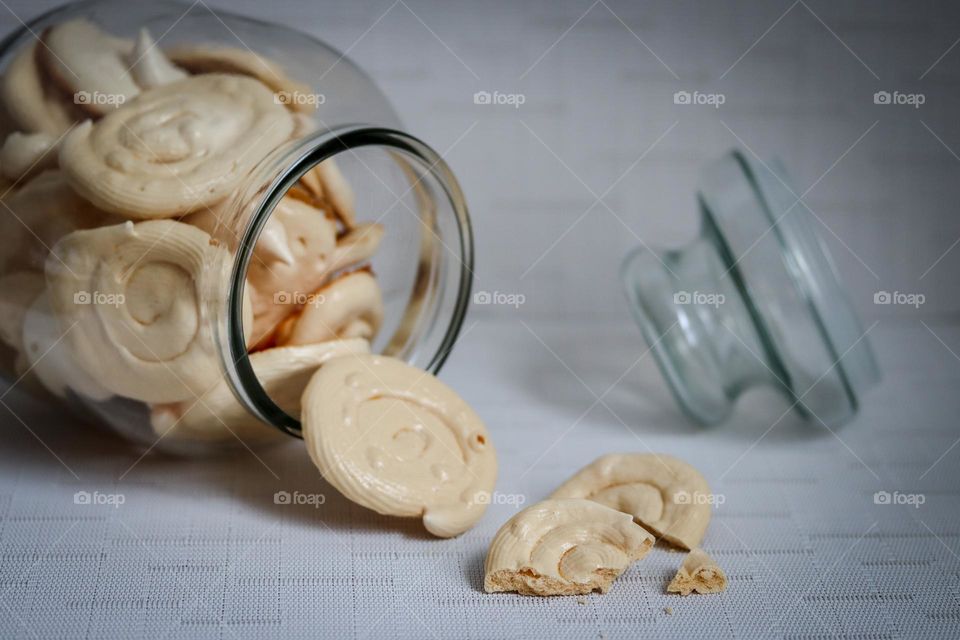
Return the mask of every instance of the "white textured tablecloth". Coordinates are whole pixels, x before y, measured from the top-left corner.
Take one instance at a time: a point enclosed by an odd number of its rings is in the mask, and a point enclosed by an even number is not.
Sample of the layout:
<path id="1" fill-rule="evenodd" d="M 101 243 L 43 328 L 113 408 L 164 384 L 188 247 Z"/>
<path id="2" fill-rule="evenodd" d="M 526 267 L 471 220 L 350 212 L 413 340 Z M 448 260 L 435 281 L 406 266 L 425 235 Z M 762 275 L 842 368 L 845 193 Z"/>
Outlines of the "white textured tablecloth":
<path id="1" fill-rule="evenodd" d="M 477 527 L 455 540 L 435 540 L 424 534 L 418 522 L 383 518 L 348 502 L 320 480 L 299 442 L 253 455 L 245 450 L 217 460 L 182 460 L 140 453 L 13 393 L 4 399 L 27 426 L 5 412 L 0 457 L 0 637 L 300 638 L 463 637 L 479 638 L 794 637 L 956 637 L 960 623 L 960 526 L 957 410 L 960 405 L 960 363 L 943 345 L 960 352 L 960 330 L 950 326 L 880 323 L 871 333 L 886 375 L 857 420 L 833 435 L 789 415 L 756 441 L 788 406 L 771 393 L 751 393 L 730 424 L 706 432 L 681 419 L 650 358 L 645 358 L 612 386 L 646 349 L 632 326 L 591 327 L 467 321 L 467 332 L 442 375 L 488 420 L 502 464 L 497 491 L 538 501 L 577 468 L 604 452 L 653 449 L 681 456 L 702 470 L 724 502 L 716 510 L 703 546 L 726 569 L 730 587 L 722 596 L 667 596 L 664 589 L 683 556 L 658 548 L 622 575 L 608 595 L 543 599 L 481 592 L 482 564 L 488 542 L 515 506 L 494 504 Z M 274 504 L 275 491 L 325 495 L 320 507 Z M 921 507 L 875 504 L 876 491 L 923 494 Z M 75 492 L 120 497 L 123 504 L 75 505 Z"/>

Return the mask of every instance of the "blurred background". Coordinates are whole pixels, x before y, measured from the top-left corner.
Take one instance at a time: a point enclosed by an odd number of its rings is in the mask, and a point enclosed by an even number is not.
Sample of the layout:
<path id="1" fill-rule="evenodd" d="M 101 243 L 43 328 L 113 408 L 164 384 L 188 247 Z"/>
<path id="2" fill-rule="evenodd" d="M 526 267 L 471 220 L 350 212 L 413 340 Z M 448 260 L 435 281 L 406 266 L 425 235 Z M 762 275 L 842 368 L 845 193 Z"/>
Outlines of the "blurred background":
<path id="1" fill-rule="evenodd" d="M 193 10 L 221 7 L 308 31 L 345 52 L 373 77 L 395 104 L 409 130 L 445 154 L 463 185 L 474 217 L 478 246 L 477 290 L 524 294 L 522 308 L 474 307 L 475 318 L 504 315 L 555 320 L 578 318 L 630 323 L 616 275 L 620 259 L 633 246 L 683 245 L 697 233 L 699 222 L 694 196 L 699 168 L 735 145 L 764 159 L 781 157 L 810 210 L 865 321 L 892 316 L 936 321 L 960 311 L 955 281 L 960 265 L 960 217 L 956 213 L 960 184 L 960 120 L 955 115 L 960 96 L 960 8 L 949 2 L 644 1 L 453 2 L 425 0 L 333 2 L 206 0 Z M 6 0 L 4 29 L 61 3 L 47 0 Z M 923 306 L 873 305 L 876 291 L 923 293 Z M 677 91 L 723 96 L 721 105 L 674 104 Z M 922 104 L 875 104 L 875 92 L 921 96 Z M 475 104 L 475 92 L 506 95 L 504 104 Z"/>

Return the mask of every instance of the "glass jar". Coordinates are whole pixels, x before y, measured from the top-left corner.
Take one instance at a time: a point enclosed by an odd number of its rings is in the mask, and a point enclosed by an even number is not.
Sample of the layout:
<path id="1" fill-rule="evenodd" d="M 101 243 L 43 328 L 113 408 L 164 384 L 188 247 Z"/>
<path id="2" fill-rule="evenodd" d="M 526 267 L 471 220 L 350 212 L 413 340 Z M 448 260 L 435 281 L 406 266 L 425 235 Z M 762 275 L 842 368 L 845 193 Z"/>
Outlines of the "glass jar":
<path id="1" fill-rule="evenodd" d="M 344 55 L 308 35 L 276 25 L 177 1 L 88 0 L 67 5 L 37 18 L 0 44 L 0 64 L 5 70 L 3 132 L 35 133 L 52 152 L 20 159 L 21 138 L 0 153 L 0 171 L 10 174 L 3 188 L 2 235 L 10 241 L 0 257 L 0 317 L 4 374 L 13 386 L 50 392 L 86 416 L 145 447 L 190 453 L 299 437 L 298 394 L 327 349 L 357 348 L 358 340 L 321 343 L 332 338 L 369 337 L 369 347 L 437 373 L 455 341 L 467 308 L 473 272 L 473 249 L 469 215 L 457 181 L 437 152 L 401 130 L 397 115 L 377 86 Z M 323 336 L 291 341 L 313 305 L 343 322 Z M 368 313 L 374 304 L 359 288 L 331 289 L 352 276 L 378 289 L 383 311 L 371 322 L 349 304 L 359 296 Z M 202 100 L 181 89 L 163 89 L 203 77 L 212 84 Z M 89 76 L 118 59 L 125 65 L 125 82 Z M 114 182 L 116 172 L 138 176 L 132 183 Z M 102 90 L 140 84 L 130 95 Z M 182 191 L 197 201 L 174 207 Z M 221 157 L 218 174 L 203 163 Z M 273 106 L 262 100 L 263 86 L 272 93 Z M 9 103 L 33 96 L 37 104 Z M 178 173 L 189 160 L 196 169 Z M 112 127 L 116 140 L 103 143 Z"/>

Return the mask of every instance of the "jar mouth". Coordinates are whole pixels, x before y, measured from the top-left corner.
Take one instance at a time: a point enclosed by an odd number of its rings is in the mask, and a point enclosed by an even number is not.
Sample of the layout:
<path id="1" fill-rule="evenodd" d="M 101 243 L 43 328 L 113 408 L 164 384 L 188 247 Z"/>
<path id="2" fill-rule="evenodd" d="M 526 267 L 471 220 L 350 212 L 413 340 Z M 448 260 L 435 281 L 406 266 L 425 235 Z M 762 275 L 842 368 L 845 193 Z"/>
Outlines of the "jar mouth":
<path id="1" fill-rule="evenodd" d="M 455 343 L 462 326 L 469 304 L 474 268 L 474 253 L 472 229 L 467 206 L 458 182 L 442 157 L 422 141 L 399 130 L 363 125 L 349 125 L 313 134 L 296 143 L 294 149 L 284 151 L 282 168 L 273 172 L 275 177 L 256 194 L 258 202 L 242 232 L 229 276 L 225 313 L 216 326 L 221 338 L 217 341 L 226 379 L 238 401 L 257 418 L 295 437 L 303 438 L 300 420 L 288 413 L 273 400 L 261 384 L 251 364 L 244 328 L 243 312 L 247 270 L 260 235 L 279 202 L 300 179 L 317 164 L 340 154 L 349 154 L 366 147 L 377 147 L 416 166 L 420 173 L 415 179 L 411 173 L 411 191 L 428 177 L 441 193 L 435 194 L 447 202 L 457 229 L 459 269 L 454 278 L 452 305 L 445 327 L 431 323 L 430 331 L 442 330 L 442 334 L 429 358 L 419 366 L 434 374 L 440 370 Z M 403 314 L 416 316 L 420 310 L 409 303 Z M 430 228 L 426 227 L 449 252 L 451 248 Z M 402 323 L 394 337 L 398 337 L 408 323 Z M 418 268 L 416 290 L 423 275 Z"/>

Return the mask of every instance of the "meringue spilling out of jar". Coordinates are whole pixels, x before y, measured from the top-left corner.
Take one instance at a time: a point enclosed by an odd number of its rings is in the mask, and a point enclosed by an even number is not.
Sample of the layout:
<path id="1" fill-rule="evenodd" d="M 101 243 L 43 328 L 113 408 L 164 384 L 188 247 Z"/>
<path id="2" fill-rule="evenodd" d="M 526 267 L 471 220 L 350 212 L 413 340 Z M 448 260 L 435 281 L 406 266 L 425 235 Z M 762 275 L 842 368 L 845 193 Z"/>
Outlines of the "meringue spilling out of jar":
<path id="1" fill-rule="evenodd" d="M 224 238 L 223 230 L 233 199 L 251 170 L 275 149 L 313 129 L 313 106 L 288 97 L 310 88 L 288 76 L 280 64 L 246 50 L 198 43 L 164 52 L 145 28 L 134 38 L 117 37 L 84 18 L 45 27 L 40 40 L 17 51 L 0 81 L 0 100 L 9 126 L 0 151 L 0 199 L 13 236 L 0 249 L 0 339 L 12 355 L 16 374 L 31 377 L 60 398 L 73 394 L 95 403 L 117 398 L 142 402 L 159 437 L 222 441 L 276 433 L 244 413 L 222 378 L 221 359 L 209 328 L 208 306 L 229 276 L 226 266 L 239 239 Z M 368 350 L 384 318 L 382 293 L 369 263 L 384 236 L 381 224 L 358 222 L 351 188 L 331 158 L 313 167 L 277 205 L 254 250 L 243 296 L 243 324 L 255 369 L 279 403 L 299 415 L 298 397 L 310 374 L 333 354 Z"/>
<path id="2" fill-rule="evenodd" d="M 497 460 L 491 437 L 480 417 L 451 389 L 430 374 L 394 358 L 368 354 L 338 357 L 324 364 L 312 377 L 301 398 L 304 439 L 310 456 L 325 478 L 350 500 L 384 515 L 421 518 L 426 530 L 439 537 L 457 536 L 472 527 L 483 515 L 496 482 Z"/>

